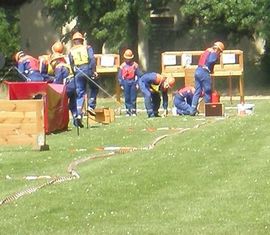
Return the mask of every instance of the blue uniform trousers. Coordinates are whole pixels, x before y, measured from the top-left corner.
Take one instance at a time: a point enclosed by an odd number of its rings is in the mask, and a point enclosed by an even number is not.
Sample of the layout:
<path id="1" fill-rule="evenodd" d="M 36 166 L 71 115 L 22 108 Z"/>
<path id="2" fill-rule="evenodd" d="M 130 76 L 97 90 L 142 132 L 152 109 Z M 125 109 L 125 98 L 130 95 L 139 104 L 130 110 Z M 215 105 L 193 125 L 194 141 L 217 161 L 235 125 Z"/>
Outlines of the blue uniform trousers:
<path id="1" fill-rule="evenodd" d="M 211 77 L 209 72 L 201 67 L 198 67 L 195 71 L 195 91 L 192 102 L 192 109 L 195 110 L 197 109 L 199 99 L 202 93 L 202 90 L 204 93 L 204 99 L 205 103 L 210 103 L 211 101 Z"/>
<path id="2" fill-rule="evenodd" d="M 77 116 L 78 115 L 77 108 L 76 91 L 75 80 L 73 77 L 73 79 L 69 81 L 66 85 L 66 87 L 67 95 L 69 99 L 69 110 L 71 111 L 73 118 Z"/>
<path id="3" fill-rule="evenodd" d="M 96 101 L 99 90 L 99 88 L 96 84 L 98 84 L 98 80 L 97 80 L 90 78 L 90 80 L 88 79 L 89 88 L 88 97 L 88 107 L 91 107 L 89 108 L 95 109 L 96 107 Z"/>
<path id="4" fill-rule="evenodd" d="M 136 81 L 132 79 L 133 80 L 123 80 L 122 83 L 124 89 L 125 105 L 126 109 L 128 114 L 136 114 L 136 106 L 137 94 Z"/>
<path id="5" fill-rule="evenodd" d="M 174 106 L 175 106 L 177 110 L 177 114 L 182 115 L 189 115 L 192 111 L 191 105 L 190 105 L 184 97 L 179 94 L 176 94 L 174 97 Z"/>

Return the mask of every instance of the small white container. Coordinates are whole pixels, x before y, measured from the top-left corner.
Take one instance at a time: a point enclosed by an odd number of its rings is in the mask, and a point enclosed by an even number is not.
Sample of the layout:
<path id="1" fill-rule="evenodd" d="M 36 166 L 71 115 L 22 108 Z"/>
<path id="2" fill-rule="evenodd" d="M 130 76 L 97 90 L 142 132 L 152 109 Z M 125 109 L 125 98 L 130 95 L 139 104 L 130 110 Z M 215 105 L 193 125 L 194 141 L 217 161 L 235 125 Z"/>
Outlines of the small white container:
<path id="1" fill-rule="evenodd" d="M 237 105 L 238 115 L 242 116 L 240 115 L 250 115 L 254 113 L 255 105 L 253 104 L 239 104 Z"/>

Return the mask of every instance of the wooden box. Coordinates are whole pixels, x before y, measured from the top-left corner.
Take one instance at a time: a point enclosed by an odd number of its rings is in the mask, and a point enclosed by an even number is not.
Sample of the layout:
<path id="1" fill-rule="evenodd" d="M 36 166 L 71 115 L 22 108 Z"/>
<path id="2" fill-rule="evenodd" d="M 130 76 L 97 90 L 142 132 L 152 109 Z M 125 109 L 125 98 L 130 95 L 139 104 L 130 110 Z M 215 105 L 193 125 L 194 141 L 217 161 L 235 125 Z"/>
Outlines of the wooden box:
<path id="1" fill-rule="evenodd" d="M 97 123 L 108 124 L 114 121 L 115 119 L 115 114 L 113 109 L 109 108 L 98 108 L 94 110 L 96 114 L 96 116 L 89 115 L 89 123 L 92 124 Z"/>
<path id="2" fill-rule="evenodd" d="M 205 115 L 206 117 L 211 116 L 223 116 L 224 114 L 224 108 L 222 103 L 208 103 L 206 104 L 205 105 Z"/>

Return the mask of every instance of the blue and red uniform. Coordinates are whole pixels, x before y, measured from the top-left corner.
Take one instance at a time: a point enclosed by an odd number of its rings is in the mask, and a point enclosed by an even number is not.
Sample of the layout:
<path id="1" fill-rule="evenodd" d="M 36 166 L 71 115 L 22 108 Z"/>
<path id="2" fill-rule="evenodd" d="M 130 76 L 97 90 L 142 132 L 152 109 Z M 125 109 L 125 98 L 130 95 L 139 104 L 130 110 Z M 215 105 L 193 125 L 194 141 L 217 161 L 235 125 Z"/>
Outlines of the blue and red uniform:
<path id="1" fill-rule="evenodd" d="M 204 99 L 205 103 L 207 103 L 211 102 L 211 82 L 212 84 L 210 73 L 213 73 L 214 67 L 214 66 L 217 62 L 220 56 L 220 54 L 216 52 L 213 48 L 209 48 L 204 51 L 204 52 L 200 57 L 199 61 L 198 66 L 195 71 L 195 91 L 192 102 L 192 107 L 193 111 L 192 113 L 196 112 L 197 107 L 200 96 L 204 91 Z"/>
<path id="2" fill-rule="evenodd" d="M 139 86 L 144 98 L 145 107 L 148 115 L 148 117 L 155 117 L 159 116 L 158 113 L 161 101 L 160 94 L 161 92 L 162 97 L 162 101 L 163 109 L 167 111 L 168 105 L 168 89 L 165 89 L 162 85 L 165 79 L 165 78 L 160 75 L 160 74 L 153 72 L 149 72 L 151 73 L 146 73 L 141 76 L 139 80 Z"/>
<path id="3" fill-rule="evenodd" d="M 127 61 L 123 63 L 120 66 L 118 73 L 118 80 L 120 85 L 123 89 L 124 90 L 125 104 L 127 115 L 129 115 L 136 114 L 137 106 L 136 108 L 137 93 L 137 89 L 138 81 L 140 77 L 143 74 L 139 67 L 137 63 L 133 61 Z"/>
<path id="4" fill-rule="evenodd" d="M 182 115 L 189 115 L 192 111 L 192 110 L 191 106 L 193 97 L 195 90 L 195 88 L 191 86 L 187 86 L 176 91 L 174 97 L 174 106 L 176 107 L 177 113 L 177 114 Z"/>
<path id="5" fill-rule="evenodd" d="M 29 55 L 25 55 L 21 57 L 20 57 L 18 61 L 18 71 L 25 77 L 27 77 L 27 81 L 43 81 L 43 77 L 40 72 L 39 69 L 39 63 L 37 59 Z"/>
<path id="6" fill-rule="evenodd" d="M 45 81 L 51 80 L 50 79 L 53 74 L 53 70 L 50 64 L 50 55 L 42 55 L 38 57 L 39 65 L 39 70 Z"/>
<path id="7" fill-rule="evenodd" d="M 94 55 L 93 47 L 80 44 L 81 45 L 74 45 L 70 50 L 68 57 L 72 68 L 75 74 L 76 83 L 77 99 L 77 104 L 78 114 L 82 116 L 82 111 L 84 100 L 84 96 L 86 93 L 87 88 L 87 84 L 89 84 L 89 90 L 90 94 L 89 95 L 88 106 L 94 109 L 96 105 L 96 99 L 99 89 L 93 82 L 89 81 L 96 71 L 96 63 Z M 87 79 L 86 74 L 88 77 Z"/>
<path id="8" fill-rule="evenodd" d="M 73 119 L 73 122 L 75 126 L 77 125 L 76 122 L 76 118 L 78 115 L 77 109 L 76 92 L 76 86 L 74 77 L 72 75 L 71 70 L 69 65 L 63 62 L 59 62 L 61 63 L 57 64 L 54 70 L 54 78 L 53 83 L 66 85 L 67 97 L 68 95 L 69 101 L 69 110 L 71 111 Z"/>

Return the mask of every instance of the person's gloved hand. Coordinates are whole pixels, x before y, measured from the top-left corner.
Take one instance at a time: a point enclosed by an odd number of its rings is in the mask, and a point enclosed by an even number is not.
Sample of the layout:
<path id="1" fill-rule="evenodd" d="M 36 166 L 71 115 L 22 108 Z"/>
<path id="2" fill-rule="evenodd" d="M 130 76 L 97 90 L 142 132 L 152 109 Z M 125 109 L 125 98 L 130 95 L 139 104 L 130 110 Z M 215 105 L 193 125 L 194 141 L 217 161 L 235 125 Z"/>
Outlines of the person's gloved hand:
<path id="1" fill-rule="evenodd" d="M 169 110 L 165 109 L 161 116 L 163 117 L 163 118 L 168 116 L 168 111 Z"/>
<path id="2" fill-rule="evenodd" d="M 98 73 L 96 72 L 94 72 L 92 78 L 93 79 L 97 79 L 98 77 Z"/>

